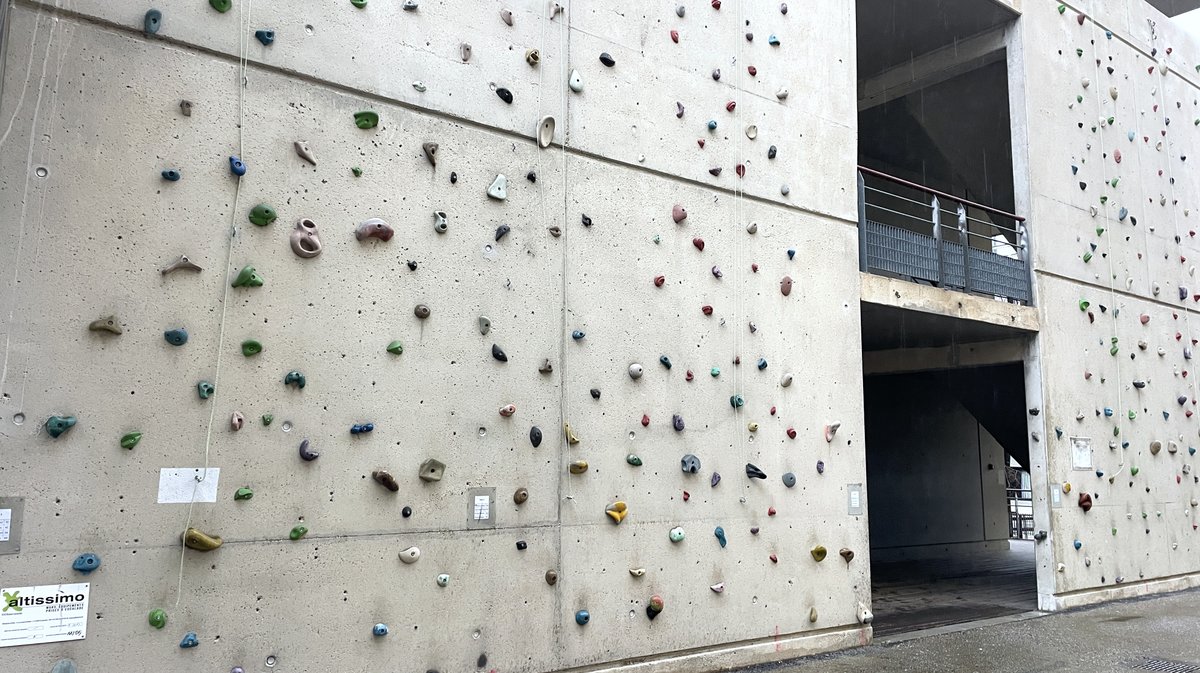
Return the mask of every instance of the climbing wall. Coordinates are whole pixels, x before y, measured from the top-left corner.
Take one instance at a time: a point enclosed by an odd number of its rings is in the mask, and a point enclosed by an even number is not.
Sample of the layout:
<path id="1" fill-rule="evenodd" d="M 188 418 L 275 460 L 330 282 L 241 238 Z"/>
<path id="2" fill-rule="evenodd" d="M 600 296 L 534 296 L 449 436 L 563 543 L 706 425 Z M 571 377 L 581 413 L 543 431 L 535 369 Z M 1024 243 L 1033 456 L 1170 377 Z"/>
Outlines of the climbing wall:
<path id="1" fill-rule="evenodd" d="M 1044 444 L 1048 492 L 1051 562 L 1045 570 L 1053 593 L 1062 595 L 1095 588 L 1140 591 L 1142 582 L 1200 572 L 1200 519 L 1195 451 L 1200 442 L 1194 353 L 1200 333 L 1197 227 L 1200 223 L 1200 175 L 1191 164 L 1200 158 L 1200 43 L 1179 33 L 1169 20 L 1142 2 L 1086 2 L 1067 4 L 1042 0 L 1025 4 L 1024 33 L 1033 249 L 1043 330 L 1039 337 L 1044 401 L 1029 411 L 1040 414 L 1032 441 Z"/>
<path id="2" fill-rule="evenodd" d="M 11 6 L 0 100 L 0 345 L 1 506 L 21 498 L 19 539 L 0 547 L 4 588 L 90 583 L 86 639 L 0 648 L 0 666 L 101 671 L 122 660 L 164 670 L 333 670 L 546 671 L 650 657 L 664 670 L 697 670 L 692 658 L 720 647 L 720 663 L 743 663 L 850 645 L 869 638 L 869 599 L 855 212 L 852 8 L 839 0 L 818 0 L 790 9 L 774 3 L 650 3 L 351 0 L 318 3 L 164 0 L 154 6 L 78 0 Z"/>

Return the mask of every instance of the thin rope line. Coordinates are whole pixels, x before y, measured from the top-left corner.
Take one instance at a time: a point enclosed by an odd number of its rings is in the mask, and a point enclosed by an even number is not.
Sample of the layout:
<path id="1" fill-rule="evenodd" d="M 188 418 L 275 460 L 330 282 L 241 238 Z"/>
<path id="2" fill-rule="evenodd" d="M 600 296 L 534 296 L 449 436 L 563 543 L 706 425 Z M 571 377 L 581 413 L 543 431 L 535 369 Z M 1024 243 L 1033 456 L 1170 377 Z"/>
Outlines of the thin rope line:
<path id="1" fill-rule="evenodd" d="M 558 33 L 559 41 L 559 75 L 557 86 L 562 98 L 561 106 L 564 129 L 560 145 L 561 167 L 561 188 L 563 201 L 561 221 L 562 250 L 560 272 L 560 282 L 562 297 L 559 337 L 559 384 L 560 418 L 558 432 L 563 448 L 560 470 L 567 466 L 562 463 L 569 463 L 571 447 L 565 429 L 568 422 L 570 406 L 566 390 L 567 372 L 567 357 L 568 269 L 570 227 L 566 226 L 568 209 L 567 174 L 567 148 L 569 137 L 565 124 L 568 117 L 570 91 L 563 88 L 568 79 L 569 42 L 570 30 L 560 22 Z M 566 476 L 566 499 L 573 500 L 573 480 Z M 570 7 L 569 2 L 563 13 L 565 20 L 569 23 Z M 543 28 L 548 19 L 542 17 Z"/>

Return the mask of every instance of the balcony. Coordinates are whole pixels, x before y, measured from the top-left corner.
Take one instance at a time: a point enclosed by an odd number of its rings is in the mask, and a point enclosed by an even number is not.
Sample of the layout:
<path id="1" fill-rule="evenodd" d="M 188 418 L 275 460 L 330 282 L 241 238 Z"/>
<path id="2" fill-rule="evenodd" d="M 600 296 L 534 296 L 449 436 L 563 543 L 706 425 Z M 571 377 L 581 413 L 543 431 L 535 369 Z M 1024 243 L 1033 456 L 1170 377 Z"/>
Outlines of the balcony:
<path id="1" fill-rule="evenodd" d="M 1032 300 L 1028 260 L 1025 218 L 964 199 L 865 167 L 860 166 L 858 176 L 860 246 L 860 267 L 862 271 L 958 291 L 994 297 L 1011 303 L 1029 304 Z"/>

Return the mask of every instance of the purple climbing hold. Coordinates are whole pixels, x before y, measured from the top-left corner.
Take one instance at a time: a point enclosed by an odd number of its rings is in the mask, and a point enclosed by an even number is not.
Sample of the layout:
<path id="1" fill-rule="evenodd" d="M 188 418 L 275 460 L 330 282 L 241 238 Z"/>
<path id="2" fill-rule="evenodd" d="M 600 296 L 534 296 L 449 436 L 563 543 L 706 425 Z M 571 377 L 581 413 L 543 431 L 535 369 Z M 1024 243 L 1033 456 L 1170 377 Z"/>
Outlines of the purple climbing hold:
<path id="1" fill-rule="evenodd" d="M 818 460 L 816 464 L 816 469 L 819 474 L 823 474 L 825 470 L 825 465 L 823 460 Z"/>
<path id="2" fill-rule="evenodd" d="M 672 425 L 675 431 L 679 432 L 685 430 L 685 425 L 682 416 L 678 414 L 674 414 L 672 417 Z"/>
<path id="3" fill-rule="evenodd" d="M 710 482 L 711 487 L 716 487 L 721 480 L 721 476 L 719 472 L 714 472 L 711 477 Z"/>

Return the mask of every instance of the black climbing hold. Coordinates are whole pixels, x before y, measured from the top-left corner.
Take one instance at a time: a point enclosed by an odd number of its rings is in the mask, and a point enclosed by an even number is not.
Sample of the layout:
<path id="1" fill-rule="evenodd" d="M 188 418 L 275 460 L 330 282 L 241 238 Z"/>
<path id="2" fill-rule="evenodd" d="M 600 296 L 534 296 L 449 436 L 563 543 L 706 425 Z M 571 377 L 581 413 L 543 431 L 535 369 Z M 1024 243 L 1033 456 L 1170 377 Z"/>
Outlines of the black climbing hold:
<path id="1" fill-rule="evenodd" d="M 411 517 L 413 511 L 410 506 L 405 506 L 402 510 L 402 515 L 405 519 Z"/>
<path id="2" fill-rule="evenodd" d="M 672 416 L 672 425 L 675 431 L 683 431 L 685 427 L 684 421 L 681 415 L 676 414 Z"/>
<path id="3" fill-rule="evenodd" d="M 310 441 L 306 438 L 300 443 L 298 452 L 302 460 L 310 462 L 317 459 L 320 453 L 310 450 Z"/>
<path id="4" fill-rule="evenodd" d="M 597 400 L 600 398 L 601 394 L 600 390 L 596 388 L 590 389 L 590 393 L 593 399 Z"/>
<path id="5" fill-rule="evenodd" d="M 491 350 L 492 357 L 501 362 L 508 362 L 508 357 L 502 348 L 500 348 L 497 344 L 493 344 Z"/>
<path id="6" fill-rule="evenodd" d="M 529 171 L 526 176 L 527 180 L 532 183 L 536 183 L 537 179 L 537 174 L 533 171 Z"/>
<path id="7" fill-rule="evenodd" d="M 611 55 L 606 52 L 600 53 L 599 59 L 604 65 L 608 67 L 612 67 L 615 65 L 615 61 Z"/>
<path id="8" fill-rule="evenodd" d="M 516 543 L 516 548 L 521 551 L 527 550 L 527 542 L 523 540 L 518 540 Z"/>
<path id="9" fill-rule="evenodd" d="M 407 263 L 408 268 L 413 271 L 417 270 L 418 265 L 416 261 L 410 260 Z"/>
<path id="10" fill-rule="evenodd" d="M 542 432 L 539 427 L 535 426 L 530 429 L 530 440 L 533 447 L 535 448 L 539 447 L 542 440 L 543 436 Z"/>
<path id="11" fill-rule="evenodd" d="M 506 224 L 501 224 L 497 229 L 495 233 L 495 241 L 498 242 L 507 235 L 511 231 L 511 227 Z"/>
<path id="12" fill-rule="evenodd" d="M 768 159 L 772 159 L 776 158 L 777 150 L 776 146 L 772 145 L 769 148 L 767 153 Z"/>
<path id="13" fill-rule="evenodd" d="M 592 227 L 592 221 L 590 217 L 585 214 L 581 215 L 581 221 L 584 227 Z"/>
<path id="14" fill-rule="evenodd" d="M 458 180 L 458 177 L 456 172 L 451 172 L 450 176 L 450 180 L 451 184 L 456 184 Z"/>
<path id="15" fill-rule="evenodd" d="M 486 667 L 488 659 L 486 654 L 480 654 L 477 660 L 477 668 L 481 669 Z"/>
<path id="16" fill-rule="evenodd" d="M 766 479 L 766 474 L 756 466 L 751 463 L 747 463 L 745 467 L 746 474 L 749 478 Z"/>
<path id="17" fill-rule="evenodd" d="M 179 170 L 175 169 L 166 169 L 161 172 L 162 177 L 166 180 L 174 182 L 181 179 L 181 174 Z"/>
<path id="18" fill-rule="evenodd" d="M 508 104 L 512 104 L 513 100 L 513 94 L 508 89 L 504 88 L 497 88 L 496 91 L 497 96 L 501 98 L 504 102 Z"/>

